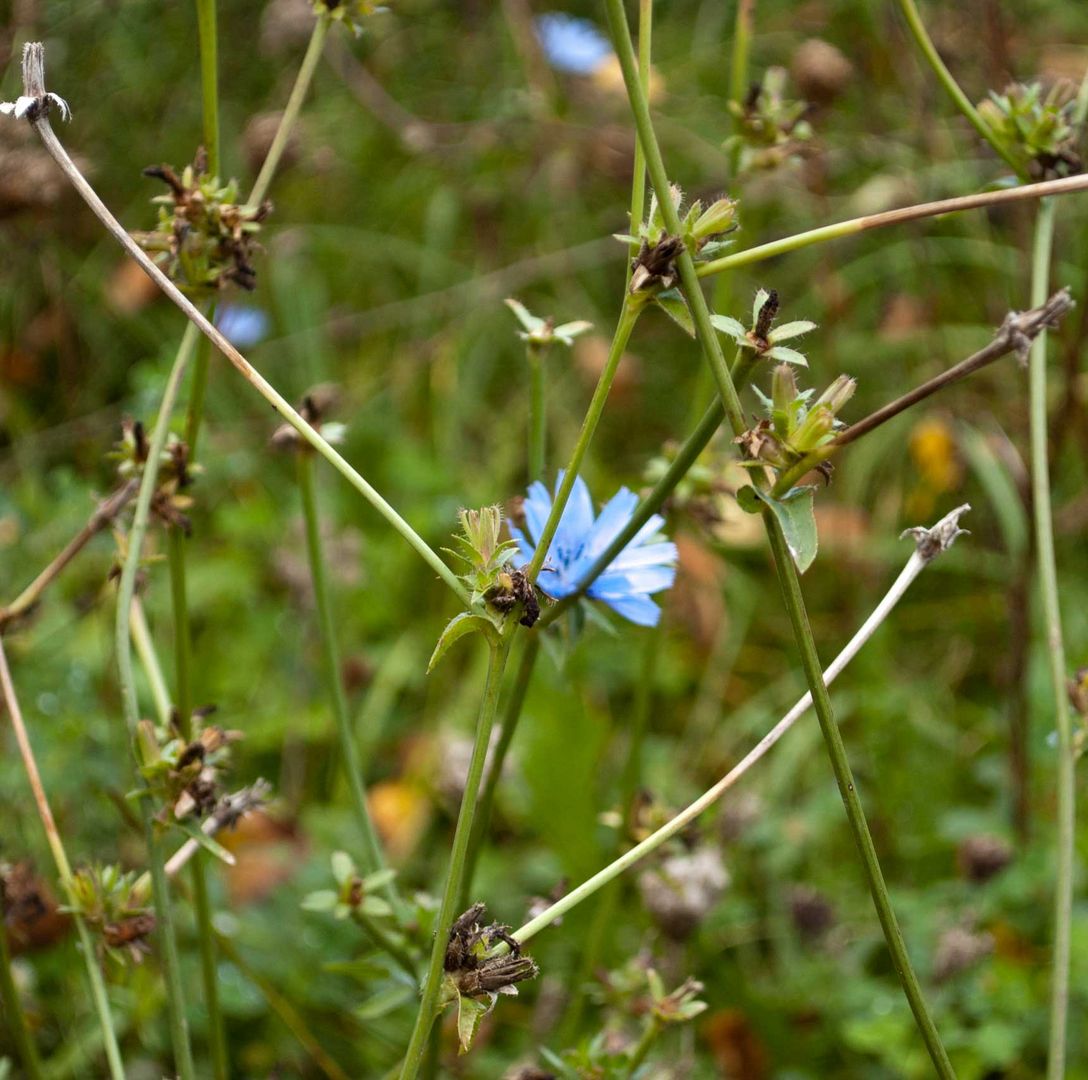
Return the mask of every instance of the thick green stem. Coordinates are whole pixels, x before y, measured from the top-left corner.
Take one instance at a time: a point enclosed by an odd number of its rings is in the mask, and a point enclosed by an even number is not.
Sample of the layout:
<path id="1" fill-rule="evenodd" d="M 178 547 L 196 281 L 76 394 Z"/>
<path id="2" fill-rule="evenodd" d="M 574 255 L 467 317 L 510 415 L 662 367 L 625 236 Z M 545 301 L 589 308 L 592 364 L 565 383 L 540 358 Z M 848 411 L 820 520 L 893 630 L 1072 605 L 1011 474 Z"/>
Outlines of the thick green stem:
<path id="1" fill-rule="evenodd" d="M 914 0 L 899 0 L 899 5 L 917 45 L 942 86 L 956 106 L 976 131 L 1012 168 L 1019 175 L 1021 166 L 1005 146 L 997 139 L 993 131 L 967 97 L 939 55 L 924 26 Z"/>
<path id="2" fill-rule="evenodd" d="M 508 659 L 511 639 L 505 638 L 492 643 L 486 682 L 478 716 L 473 750 L 455 830 L 449 866 L 439 910 L 435 921 L 434 940 L 419 1009 L 400 1076 L 402 1080 L 414 1080 L 418 1073 L 436 1015 L 449 935 L 462 885 L 468 845 L 475 816 L 484 764 L 496 713 L 502 676 Z"/>
<path id="3" fill-rule="evenodd" d="M 533 559 L 526 572 L 534 581 L 543 563 L 578 474 L 582 461 L 594 434 L 604 408 L 611 386 L 631 333 L 644 304 L 644 300 L 627 293 L 612 341 L 608 358 L 584 418 L 581 430 L 541 535 L 538 539 Z"/>
<path id="4" fill-rule="evenodd" d="M 521 657 L 514 683 L 502 717 L 499 735 L 481 791 L 474 823 L 470 838 L 459 905 L 463 910 L 468 904 L 468 895 L 471 891 L 480 852 L 489 829 L 495 794 L 520 717 L 539 651 L 541 637 L 532 634 L 528 639 Z"/>
<path id="5" fill-rule="evenodd" d="M 681 236 L 682 230 L 678 212 L 670 196 L 670 185 L 654 130 L 646 96 L 639 82 L 635 55 L 622 0 L 606 0 L 611 35 L 621 67 L 639 139 L 646 157 L 648 171 L 668 233 L 673 236 Z M 726 419 L 736 436 L 745 429 L 743 410 L 719 341 L 710 321 L 710 312 L 700 287 L 691 254 L 684 248 L 678 257 L 677 264 L 699 341 L 712 372 L 721 398 Z M 538 548 L 537 557 L 543 557 Z"/>
<path id="6" fill-rule="evenodd" d="M 365 870 L 369 873 L 385 867 L 385 859 L 368 807 L 362 765 L 343 686 L 339 646 L 331 603 L 314 482 L 313 455 L 307 448 L 299 448 L 297 473 L 306 531 L 308 556 L 321 636 L 326 684 L 338 734 L 343 764 L 359 829 Z M 398 908 L 401 902 L 395 887 L 391 881 L 384 887 L 389 898 Z"/>
<path id="7" fill-rule="evenodd" d="M 200 956 L 204 1004 L 208 1021 L 209 1047 L 213 1077 L 217 1080 L 225 1080 L 229 1074 L 229 1063 L 224 1024 L 219 1003 L 217 961 L 212 910 L 206 875 L 206 855 L 199 852 L 193 859 L 190 872 L 193 886 L 193 905 Z M 191 634 L 187 599 L 185 548 L 186 538 L 180 529 L 172 528 L 168 535 L 169 564 L 174 624 L 175 654 L 175 698 L 177 723 L 183 738 L 192 739 Z"/>
<path id="8" fill-rule="evenodd" d="M 21 1060 L 28 1080 L 43 1080 L 44 1076 L 35 1044 L 26 1020 L 26 1016 L 21 1003 L 20 994 L 12 973 L 5 918 L 6 906 L 2 884 L 0 884 L 0 1004 L 2 1008 L 2 1016 Z"/>
<path id="9" fill-rule="evenodd" d="M 763 516 L 769 537 L 783 596 L 827 750 L 885 939 L 904 992 L 937 1074 L 943 1078 L 953 1078 L 955 1074 L 931 1017 L 894 913 L 839 729 L 835 719 L 805 607 L 798 574 L 777 518 L 768 510 Z"/>
<path id="10" fill-rule="evenodd" d="M 187 328 L 168 378 L 143 469 L 128 546 L 119 584 L 115 642 L 124 715 L 130 735 L 134 738 L 140 717 L 132 659 L 130 628 L 132 602 L 144 539 L 147 533 L 151 503 L 156 487 L 160 460 L 168 435 L 171 415 L 189 362 L 198 340 L 198 328 L 191 323 Z M 169 893 L 149 795 L 145 792 L 141 800 L 160 943 L 175 1064 L 181 1080 L 194 1080 L 195 1076 Z"/>
<path id="11" fill-rule="evenodd" d="M 644 92 L 648 95 L 652 52 L 653 0 L 639 0 L 638 57 L 638 77 Z M 639 227 L 642 223 L 645 209 L 646 165 L 641 143 L 636 140 L 633 164 L 631 200 L 629 221 L 631 234 L 637 236 Z M 632 263 L 628 262 L 625 281 L 629 284 L 632 272 Z M 631 256 L 637 254 L 638 246 L 632 245 Z"/>
<path id="12" fill-rule="evenodd" d="M 321 55 L 330 24 L 329 16 L 322 14 L 316 20 L 309 43 L 282 117 L 264 162 L 249 197 L 249 204 L 254 205 L 260 203 L 266 195 L 308 91 Z"/>
<path id="13" fill-rule="evenodd" d="M 1062 629 L 1053 531 L 1048 453 L 1047 396 L 1047 336 L 1044 330 L 1033 341 L 1029 361 L 1029 383 L 1032 500 L 1035 532 L 1037 572 L 1045 630 L 1045 643 L 1054 698 L 1057 737 L 1057 861 L 1054 908 L 1054 936 L 1047 1080 L 1060 1080 L 1065 1074 L 1070 964 L 1075 838 L 1075 760 L 1066 683 L 1067 671 Z M 1033 248 L 1031 294 L 1033 305 L 1045 300 L 1048 290 L 1054 225 L 1055 205 L 1048 199 L 1039 205 Z"/>
<path id="14" fill-rule="evenodd" d="M 546 380 L 545 361 L 548 350 L 531 342 L 527 347 L 526 352 L 530 373 L 530 391 L 528 445 L 528 469 L 530 480 L 542 479 L 545 471 L 547 434 Z"/>
<path id="15" fill-rule="evenodd" d="M 203 117 L 203 130 L 204 146 L 207 156 L 209 173 L 217 178 L 220 174 L 220 136 L 218 98 L 218 72 L 217 23 L 216 0 L 196 0 L 200 50 Z"/>

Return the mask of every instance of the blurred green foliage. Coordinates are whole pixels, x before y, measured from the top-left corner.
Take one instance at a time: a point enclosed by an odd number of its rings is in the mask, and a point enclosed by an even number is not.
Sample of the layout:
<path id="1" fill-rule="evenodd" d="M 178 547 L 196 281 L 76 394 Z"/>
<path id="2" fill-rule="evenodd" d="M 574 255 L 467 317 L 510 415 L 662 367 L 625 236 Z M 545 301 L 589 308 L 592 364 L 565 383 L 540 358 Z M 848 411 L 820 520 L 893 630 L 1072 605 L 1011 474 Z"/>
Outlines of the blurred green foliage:
<path id="1" fill-rule="evenodd" d="M 267 312 L 272 332 L 246 354 L 290 398 L 323 381 L 339 384 L 345 454 L 434 547 L 448 545 L 460 509 L 509 500 L 524 488 L 527 369 L 504 296 L 563 322 L 587 318 L 607 340 L 619 299 L 633 142 L 618 76 L 562 76 L 522 53 L 524 4 L 398 0 L 356 40 L 334 31 L 261 238 L 256 292 L 233 298 Z M 1053 824 L 1051 711 L 1044 656 L 1025 636 L 1035 618 L 1025 513 L 1026 377 L 1011 357 L 849 448 L 817 502 L 822 549 L 804 584 L 823 658 L 833 657 L 910 553 L 895 536 L 969 500 L 971 535 L 932 567 L 835 690 L 835 703 L 904 930 L 961 1077 L 1038 1077 L 1045 1043 Z M 246 733 L 235 754 L 237 785 L 266 776 L 278 791 L 271 815 L 233 840 L 240 868 L 214 880 L 217 920 L 247 969 L 223 958 L 220 981 L 237 1076 L 319 1075 L 251 975 L 271 983 L 350 1076 L 380 1076 L 397 1063 L 413 1018 L 412 1004 L 355 926 L 300 908 L 306 894 L 330 887 L 329 853 L 359 851 L 324 689 L 292 462 L 268 448 L 275 418 L 220 359 L 213 356 L 189 559 L 196 701 L 217 703 L 220 723 Z M 698 828 L 699 843 L 720 844 L 732 884 L 690 939 L 673 942 L 653 926 L 633 876 L 532 943 L 543 976 L 497 1007 L 465 1065 L 447 1029 L 443 1054 L 459 1076 L 486 1077 L 592 1038 L 612 1014 L 580 985 L 646 949 L 669 987 L 695 975 L 708 1012 L 662 1037 L 649 1076 L 926 1077 L 929 1067 L 887 959 L 813 719 L 807 721 Z M 617 805 L 639 686 L 650 700 L 640 785 L 657 804 L 679 808 L 721 775 L 802 691 L 803 683 L 763 542 L 732 517 L 712 524 L 678 510 L 670 523 L 683 555 L 652 665 L 638 629 L 588 626 L 563 663 L 540 659 L 473 893 L 501 921 L 523 923 L 529 898 L 583 879 L 628 841 L 600 816 Z M 738 182 L 729 177 L 728 63 L 733 5 L 709 0 L 661 0 L 654 35 L 659 131 L 672 178 L 694 198 L 737 197 L 741 247 L 863 213 L 979 189 L 1004 173 L 923 72 L 890 3 L 767 0 L 757 7 L 751 71 L 784 66 L 814 132 L 799 156 Z M 113 479 L 106 455 L 126 414 L 150 422 L 183 324 L 176 310 L 148 293 L 76 198 L 33 159 L 34 139 L 8 122 L 0 135 L 0 599 L 10 600 L 79 527 Z M 1026 307 L 1029 204 L 875 231 L 748 268 L 713 284 L 714 310 L 744 319 L 758 286 L 779 290 L 783 319 L 815 319 L 802 386 L 856 376 L 848 422 L 985 343 L 1008 310 Z M 461 643 L 429 678 L 423 670 L 454 605 L 416 556 L 329 472 L 320 472 L 347 685 L 379 817 L 405 891 L 439 889 L 456 810 L 442 766 L 470 733 L 483 675 L 483 649 Z M 158 186 L 141 168 L 193 160 L 202 114 L 192 5 L 43 0 L 0 8 L 0 51 L 10 58 L 29 37 L 46 41 L 50 84 L 75 110 L 61 136 L 129 229 L 151 228 Z M 143 865 L 141 835 L 124 800 L 133 776 L 115 677 L 110 537 L 104 535 L 67 571 L 28 624 L 5 639 L 48 791 L 74 861 Z M 695 345 L 656 313 L 641 320 L 584 472 L 598 498 L 641 483 L 649 461 L 692 426 L 712 394 Z M 932 7 L 932 34 L 973 101 L 1015 79 L 1081 77 L 1088 11 L 1056 0 Z M 246 187 L 260 158 L 262 114 L 285 102 L 309 29 L 287 3 L 220 2 L 223 164 Z M 1083 315 L 1076 312 L 1052 339 L 1056 523 L 1070 661 L 1088 663 Z M 33 1022 L 54 1076 L 97 1076 L 95 1026 L 71 939 L 19 959 Z M 159 1075 L 169 1058 L 156 963 L 107 971 L 132 1076 Z M 603 357 L 600 336 L 549 353 L 550 468 L 569 452 Z M 0 762 L 0 859 L 52 869 L 6 725 Z M 1088 206 L 1075 196 L 1060 202 L 1054 280 L 1085 296 Z M 1088 1077 L 1088 911 L 1077 900 L 1069 1077 Z M 145 602 L 164 663 L 172 654 L 165 566 L 149 563 Z M 204 1023 L 188 906 L 180 903 L 192 1022 L 201 1055 Z M 1011 864 L 987 881 L 970 880 L 979 836 L 1004 840 Z M 0 97 L 18 94 L 18 63 L 8 60 Z M 593 19 L 595 4 L 562 5 Z"/>

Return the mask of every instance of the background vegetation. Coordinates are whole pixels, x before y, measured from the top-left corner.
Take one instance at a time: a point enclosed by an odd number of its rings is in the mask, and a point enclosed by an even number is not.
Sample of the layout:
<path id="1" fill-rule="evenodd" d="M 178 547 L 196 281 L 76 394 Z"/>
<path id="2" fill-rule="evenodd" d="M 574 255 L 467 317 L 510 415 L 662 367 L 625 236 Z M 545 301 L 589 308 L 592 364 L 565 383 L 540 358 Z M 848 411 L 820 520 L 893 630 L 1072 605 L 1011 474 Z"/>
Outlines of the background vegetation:
<path id="1" fill-rule="evenodd" d="M 567 456 L 601 366 L 618 304 L 634 140 L 617 68 L 567 75 L 533 51 L 528 4 L 399 0 L 357 39 L 332 34 L 262 233 L 256 292 L 231 299 L 264 314 L 268 330 L 245 354 L 289 397 L 335 382 L 346 454 L 435 548 L 449 542 L 459 507 L 509 501 L 524 490 L 528 368 L 504 296 L 597 330 L 549 356 L 550 470 Z M 929 570 L 835 691 L 836 708 L 906 935 L 961 1077 L 1040 1076 L 1046 1041 L 1054 818 L 1053 719 L 1045 653 L 1027 638 L 1033 619 L 1025 374 L 1010 357 L 852 447 L 819 500 L 821 556 L 803 580 L 825 662 L 856 628 L 910 552 L 895 536 L 970 501 L 969 537 Z M 270 987 L 350 1076 L 379 1076 L 397 1064 L 415 1015 L 410 998 L 375 1000 L 386 970 L 356 926 L 299 907 L 307 893 L 329 886 L 332 851 L 361 852 L 325 691 L 292 458 L 269 449 L 275 416 L 214 356 L 189 550 L 195 698 L 243 733 L 231 785 L 269 778 L 276 800 L 226 838 L 239 864 L 211 876 L 217 926 L 242 962 L 220 959 L 222 999 L 236 1076 L 318 1075 L 317 1066 L 267 998 Z M 659 1043 L 649 1076 L 856 1077 L 929 1076 L 929 1066 L 886 956 L 813 717 L 806 720 L 688 840 L 720 847 L 730 885 L 688 936 L 670 936 L 647 909 L 637 872 L 533 942 L 542 975 L 488 1019 L 472 1056 L 458 1063 L 449 1029 L 443 1058 L 452 1073 L 489 1078 L 607 1030 L 638 1031 L 619 981 L 597 978 L 647 954 L 670 986 L 695 975 L 709 1010 Z M 531 899 L 591 874 L 647 822 L 690 801 L 731 766 L 805 688 L 759 523 L 720 497 L 707 509 L 677 500 L 668 524 L 682 557 L 660 631 L 594 625 L 538 663 L 473 894 L 501 921 L 521 925 Z M 664 0 L 656 6 L 654 103 L 669 173 L 693 195 L 739 197 L 743 246 L 860 214 L 978 190 L 1004 173 L 921 67 L 893 3 L 765 1 L 757 10 L 751 72 L 782 64 L 816 134 L 798 159 L 734 181 L 726 149 L 733 4 Z M 114 478 L 108 451 L 125 415 L 152 420 L 183 320 L 125 261 L 42 155 L 32 131 L 7 123 L 0 132 L 0 597 L 9 601 L 81 525 Z M 454 608 L 441 584 L 348 488 L 319 470 L 346 684 L 378 823 L 404 890 L 439 890 L 486 659 L 478 645 L 462 645 L 429 677 L 426 660 Z M 905 225 L 815 247 L 717 279 L 714 309 L 745 319 L 756 287 L 777 288 L 785 317 L 819 322 L 806 344 L 816 385 L 844 370 L 860 380 L 849 420 L 985 344 L 1008 311 L 1026 307 L 1031 207 L 1026 204 Z M 22 0 L 0 10 L 1 97 L 18 95 L 18 45 L 44 39 L 52 82 L 76 113 L 64 140 L 128 229 L 151 228 L 160 185 L 142 167 L 191 161 L 202 128 L 195 18 L 190 5 Z M 73 860 L 144 865 L 113 654 L 113 543 L 106 533 L 75 563 L 7 647 L 53 806 Z M 597 499 L 645 484 L 650 462 L 693 426 L 713 391 L 696 347 L 656 312 L 641 319 L 583 473 Z M 1056 0 L 987 2 L 927 12 L 940 50 L 974 101 L 1014 78 L 1081 79 L 1088 11 Z M 307 4 L 219 3 L 224 173 L 250 183 L 309 36 Z M 1052 338 L 1052 456 L 1058 555 L 1070 666 L 1087 663 L 1084 306 Z M 45 943 L 18 942 L 17 977 L 52 1075 L 97 1076 L 98 1036 L 72 939 L 62 928 Z M 106 967 L 131 1076 L 159 1076 L 170 1056 L 157 963 Z M 0 858 L 54 876 L 6 726 L 0 763 Z M 1074 924 L 1069 1077 L 1088 1077 L 1088 914 L 1078 900 Z M 1060 202 L 1053 281 L 1085 296 L 1088 203 L 1074 196 Z M 165 660 L 172 638 L 168 576 L 152 562 L 143 597 Z M 197 1054 L 204 1024 L 188 905 L 178 904 Z M 645 715 L 637 814 L 619 800 L 633 721 Z M 724 435 L 706 464 L 716 482 L 737 487 Z M 600 21 L 597 4 L 562 7 Z"/>

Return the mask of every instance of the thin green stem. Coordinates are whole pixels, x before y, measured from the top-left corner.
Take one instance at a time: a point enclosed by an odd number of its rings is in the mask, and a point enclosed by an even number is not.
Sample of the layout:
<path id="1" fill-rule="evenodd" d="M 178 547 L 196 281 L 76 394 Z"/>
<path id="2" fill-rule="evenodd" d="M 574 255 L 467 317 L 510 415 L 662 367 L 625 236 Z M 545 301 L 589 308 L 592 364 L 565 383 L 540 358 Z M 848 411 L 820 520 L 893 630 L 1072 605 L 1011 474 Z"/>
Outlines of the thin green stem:
<path id="1" fill-rule="evenodd" d="M 635 55 L 622 0 L 606 0 L 611 35 L 621 67 L 629 101 L 652 184 L 668 233 L 673 236 L 680 236 L 682 231 L 678 213 L 671 199 L 668 177 L 653 126 L 646 96 L 639 82 Z M 710 312 L 700 287 L 691 254 L 684 248 L 676 260 L 699 341 L 712 372 L 721 398 L 726 418 L 735 435 L 739 435 L 745 427 L 743 410 L 718 338 L 710 322 Z M 537 556 L 543 557 L 538 547 Z"/>
<path id="2" fill-rule="evenodd" d="M 0 1002 L 2 1014 L 24 1068 L 28 1080 L 43 1080 L 44 1076 L 35 1044 L 28 1026 L 19 991 L 14 979 L 11 967 L 11 958 L 6 927 L 6 905 L 2 883 L 0 883 Z"/>
<path id="3" fill-rule="evenodd" d="M 656 1016 L 651 1015 L 643 1032 L 634 1048 L 625 1075 L 628 1079 L 636 1076 L 661 1032 L 661 1024 Z"/>
<path id="4" fill-rule="evenodd" d="M 217 933 L 217 943 L 222 953 L 263 996 L 271 1009 L 275 1012 L 310 1056 L 323 1074 L 331 1080 L 349 1080 L 348 1074 L 327 1052 L 318 1038 L 310 1029 L 302 1015 L 286 997 L 279 993 L 271 982 L 259 973 L 244 960 L 231 938 Z"/>
<path id="5" fill-rule="evenodd" d="M 462 889 L 458 904 L 462 909 L 468 906 L 468 896 L 472 889 L 478 858 L 489 828 L 496 790 L 501 778 L 504 765 L 518 725 L 540 647 L 540 637 L 532 634 L 527 640 L 501 721 L 499 734 L 482 787 L 469 843 Z"/>
<path id="6" fill-rule="evenodd" d="M 131 611 L 137 573 L 149 521 L 151 503 L 156 489 L 159 465 L 169 430 L 171 416 L 188 365 L 198 340 L 198 328 L 192 324 L 187 327 L 168 378 L 144 465 L 119 586 L 116 622 L 116 651 L 124 716 L 130 735 L 134 738 L 140 717 L 132 658 Z M 162 959 L 175 1064 L 181 1080 L 193 1080 L 195 1076 L 170 898 L 150 798 L 145 794 L 141 801 Z"/>
<path id="7" fill-rule="evenodd" d="M 530 342 L 525 350 L 530 371 L 529 428 L 528 435 L 528 469 L 530 480 L 542 479 L 545 471 L 547 436 L 546 378 L 545 361 L 548 350 Z"/>
<path id="8" fill-rule="evenodd" d="M 899 6 L 915 41 L 938 80 L 956 106 L 976 131 L 1013 169 L 1019 176 L 1021 169 L 1020 165 L 1005 146 L 998 140 L 992 129 L 977 111 L 942 60 L 926 30 L 914 0 L 899 0 Z"/>
<path id="9" fill-rule="evenodd" d="M 71 888 L 71 867 L 47 797 L 16 693 L 1 636 L 0 638 L 0 695 L 10 720 L 37 810 L 64 892 L 75 908 L 75 900 Z M 81 953 L 90 985 L 92 999 L 102 1035 L 111 1080 L 124 1080 L 125 1074 L 104 982 L 93 944 L 84 919 L 78 912 L 72 913 L 79 940 Z M 0 920 L 0 936 L 5 931 Z"/>
<path id="10" fill-rule="evenodd" d="M 584 418 L 579 436 L 556 494 L 547 520 L 537 543 L 534 556 L 526 572 L 531 580 L 535 580 L 543 563 L 578 474 L 582 461 L 594 434 L 604 408 L 611 386 L 631 333 L 644 304 L 644 300 L 626 293 L 610 348 L 609 355 Z"/>
<path id="11" fill-rule="evenodd" d="M 730 70 L 729 91 L 730 100 L 738 105 L 743 102 L 747 92 L 750 48 L 755 0 L 737 0 L 737 8 L 735 18 Z"/>
<path id="12" fill-rule="evenodd" d="M 418 971 L 415 961 L 408 951 L 391 936 L 377 921 L 358 910 L 354 910 L 352 918 L 368 938 L 380 949 L 389 955 L 414 983 L 418 980 Z"/>
<path id="13" fill-rule="evenodd" d="M 224 1023 L 219 1003 L 217 962 L 212 911 L 206 873 L 206 854 L 201 852 L 193 858 L 190 872 L 193 888 L 193 905 L 200 956 L 204 1004 L 208 1021 L 209 1049 L 214 1080 L 225 1080 L 230 1073 Z M 174 626 L 175 660 L 175 697 L 177 724 L 184 739 L 192 739 L 191 632 L 187 597 L 186 574 L 186 538 L 180 529 L 171 528 L 168 535 L 168 553 Z"/>
<path id="14" fill-rule="evenodd" d="M 200 53 L 203 114 L 203 130 L 204 146 L 207 156 L 209 173 L 217 178 L 220 174 L 220 133 L 218 99 L 218 61 L 216 0 L 196 0 Z"/>
<path id="15" fill-rule="evenodd" d="M 193 705 L 191 679 L 191 633 L 187 597 L 185 549 L 186 538 L 179 528 L 169 528 L 167 535 L 168 559 L 174 627 L 175 691 L 174 698 L 178 728 L 181 735 L 186 740 L 191 739 Z"/>
<path id="16" fill-rule="evenodd" d="M 428 1042 L 429 1034 L 437 1014 L 438 998 L 442 980 L 444 959 L 457 902 L 460 897 L 469 840 L 476 811 L 484 764 L 496 713 L 502 676 L 509 656 L 511 638 L 504 638 L 490 644 L 489 666 L 477 721 L 474 744 L 463 796 L 456 825 L 448 870 L 440 906 L 435 922 L 434 939 L 419 1009 L 401 1072 L 401 1080 L 415 1080 Z"/>
<path id="17" fill-rule="evenodd" d="M 904 992 L 937 1074 L 943 1078 L 953 1078 L 955 1074 L 930 1014 L 917 977 L 913 969 L 889 896 L 840 732 L 835 718 L 805 607 L 798 574 L 778 519 L 769 510 L 763 514 L 785 603 L 831 763 L 885 939 Z"/>
<path id="18" fill-rule="evenodd" d="M 653 0 L 639 0 L 638 57 L 638 77 L 644 93 L 648 95 L 652 53 Z M 644 153 L 640 142 L 636 140 L 633 164 L 631 200 L 629 221 L 631 234 L 637 236 L 639 227 L 643 220 L 645 209 L 646 166 Z M 626 281 L 629 286 L 633 267 L 629 260 L 626 272 Z M 637 245 L 631 245 L 631 257 L 637 253 Z"/>
<path id="19" fill-rule="evenodd" d="M 305 525 L 308 556 L 321 637 L 326 684 L 338 734 L 343 764 L 360 833 L 365 871 L 369 873 L 385 867 L 385 859 L 368 807 L 362 765 L 344 691 L 335 619 L 332 610 L 314 481 L 313 455 L 307 448 L 299 448 L 297 474 Z M 400 907 L 402 903 L 395 887 L 391 881 L 383 888 L 391 902 Z"/>
<path id="20" fill-rule="evenodd" d="M 586 592 L 590 586 L 607 568 L 648 520 L 657 512 L 684 477 L 720 427 L 724 414 L 719 398 L 715 397 L 697 427 L 684 442 L 666 471 L 650 491 L 640 502 L 629 520 L 608 546 L 593 562 L 574 593 L 561 599 L 544 611 L 536 626 L 541 630 L 555 621 Z M 738 388 L 746 382 L 750 374 L 750 366 L 737 382 Z M 734 362 L 734 370 L 738 369 L 740 363 Z"/>
<path id="21" fill-rule="evenodd" d="M 132 641 L 149 684 L 151 693 L 161 725 L 165 727 L 171 722 L 172 706 L 168 689 L 156 655 L 143 609 L 138 597 L 134 597 L 130 617 Z"/>
<path id="22" fill-rule="evenodd" d="M 1057 736 L 1057 851 L 1048 1064 L 1047 1080 L 1060 1080 L 1065 1074 L 1070 966 L 1075 837 L 1075 761 L 1066 681 L 1067 671 L 1063 638 L 1053 531 L 1048 452 L 1047 389 L 1047 336 L 1044 330 L 1033 341 L 1029 358 L 1029 394 L 1032 496 L 1038 577 L 1045 629 L 1045 643 L 1053 693 Z M 1033 305 L 1045 300 L 1048 290 L 1056 205 L 1048 199 L 1040 204 L 1035 229 L 1031 277 L 1031 294 Z"/>
<path id="23" fill-rule="evenodd" d="M 259 204 L 266 195 L 308 91 L 321 55 L 331 21 L 328 15 L 322 14 L 317 18 L 301 65 L 277 130 L 248 200 L 251 205 Z"/>
<path id="24" fill-rule="evenodd" d="M 868 230 L 946 214 L 1028 200 L 1073 193 L 1088 189 L 1088 173 L 1071 177 L 960 196 L 864 216 L 820 227 L 746 249 L 699 265 L 696 273 L 700 279 L 727 270 L 752 264 L 816 244 L 857 234 Z"/>
<path id="25" fill-rule="evenodd" d="M 190 389 L 185 428 L 185 441 L 188 447 L 190 461 L 197 460 L 197 447 L 204 414 L 211 350 L 211 342 L 206 338 L 202 338 L 198 346 Z M 215 322 L 215 305 L 210 308 L 210 321 Z"/>

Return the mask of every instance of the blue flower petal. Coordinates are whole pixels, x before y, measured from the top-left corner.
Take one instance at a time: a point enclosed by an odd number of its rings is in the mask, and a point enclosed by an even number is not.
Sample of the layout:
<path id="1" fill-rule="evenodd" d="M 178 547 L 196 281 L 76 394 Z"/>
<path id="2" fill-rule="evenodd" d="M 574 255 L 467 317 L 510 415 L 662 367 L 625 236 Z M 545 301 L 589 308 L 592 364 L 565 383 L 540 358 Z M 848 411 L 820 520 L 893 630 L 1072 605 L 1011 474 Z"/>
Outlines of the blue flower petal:
<path id="1" fill-rule="evenodd" d="M 638 497 L 624 486 L 603 508 L 593 528 L 585 553 L 593 560 L 604 551 L 628 522 L 638 504 Z"/>
<path id="2" fill-rule="evenodd" d="M 266 312 L 258 308 L 242 305 L 228 304 L 221 308 L 215 320 L 216 325 L 227 339 L 239 349 L 247 348 L 258 343 L 266 337 L 271 325 L 271 320 Z"/>
<path id="3" fill-rule="evenodd" d="M 562 72 L 580 75 L 591 75 L 613 51 L 609 40 L 592 22 L 557 12 L 540 14 L 534 21 L 534 28 L 543 52 L 550 65 Z"/>
<path id="4" fill-rule="evenodd" d="M 552 499 L 545 486 L 538 481 L 531 485 L 523 505 L 528 531 L 530 536 L 535 544 L 541 535 L 552 506 Z"/>
<path id="5" fill-rule="evenodd" d="M 660 515 L 655 514 L 645 523 L 635 535 L 628 546 L 629 548 L 636 547 L 641 545 L 661 531 L 665 524 L 664 518 Z"/>
<path id="6" fill-rule="evenodd" d="M 676 571 L 674 566 L 653 566 L 623 572 L 607 571 L 598 578 L 590 587 L 588 591 L 590 596 L 606 600 L 618 595 L 636 593 L 651 594 L 671 587 L 675 580 Z"/>
<path id="7" fill-rule="evenodd" d="M 529 564 L 532 559 L 534 549 L 520 529 L 508 520 L 507 525 L 511 535 L 518 545 L 518 553 L 513 560 L 515 567 L 519 569 Z"/>
<path id="8" fill-rule="evenodd" d="M 581 476 L 576 476 L 569 499 L 564 509 L 549 552 L 549 557 L 553 557 L 558 564 L 566 566 L 579 558 L 588 540 L 594 524 L 593 503 L 587 486 Z M 557 491 L 564 478 L 561 471 L 557 480 Z"/>
<path id="9" fill-rule="evenodd" d="M 677 561 L 678 555 L 676 545 L 670 542 L 660 542 L 640 547 L 629 546 L 623 550 L 609 566 L 607 570 L 627 570 L 656 565 L 671 565 Z"/>
<path id="10" fill-rule="evenodd" d="M 660 617 L 660 609 L 654 602 L 644 595 L 631 595 L 633 596 L 612 598 L 605 601 L 613 610 L 637 625 L 649 627 L 656 626 Z"/>

